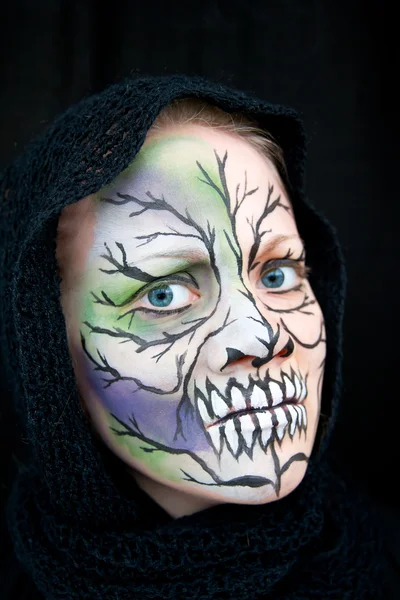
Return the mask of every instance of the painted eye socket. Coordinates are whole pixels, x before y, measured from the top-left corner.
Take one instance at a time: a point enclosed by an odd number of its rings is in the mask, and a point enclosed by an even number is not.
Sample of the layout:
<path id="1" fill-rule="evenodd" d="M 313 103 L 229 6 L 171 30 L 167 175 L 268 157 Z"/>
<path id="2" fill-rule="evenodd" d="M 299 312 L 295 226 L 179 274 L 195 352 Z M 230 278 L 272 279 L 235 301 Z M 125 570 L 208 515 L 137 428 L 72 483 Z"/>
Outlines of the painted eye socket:
<path id="1" fill-rule="evenodd" d="M 166 308 L 173 309 L 190 302 L 192 299 L 193 294 L 186 286 L 178 284 L 161 284 L 146 293 L 141 299 L 142 301 L 147 300 L 148 303 L 144 305 L 149 308 Z"/>
<path id="2" fill-rule="evenodd" d="M 298 275 L 294 267 L 283 266 L 276 268 L 272 269 L 263 274 L 261 280 L 264 286 L 269 289 L 278 289 L 281 291 L 288 290 L 296 284 L 297 279 Z"/>

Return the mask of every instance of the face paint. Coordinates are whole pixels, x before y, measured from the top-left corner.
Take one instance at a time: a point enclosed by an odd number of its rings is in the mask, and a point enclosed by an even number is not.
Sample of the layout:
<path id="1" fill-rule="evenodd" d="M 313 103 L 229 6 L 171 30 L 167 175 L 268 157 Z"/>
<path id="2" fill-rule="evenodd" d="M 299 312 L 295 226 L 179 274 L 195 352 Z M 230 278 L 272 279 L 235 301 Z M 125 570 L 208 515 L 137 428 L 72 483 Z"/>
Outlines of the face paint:
<path id="1" fill-rule="evenodd" d="M 292 208 L 274 167 L 245 142 L 227 134 L 191 125 L 180 127 L 148 140 L 132 164 L 111 186 L 100 191 L 94 199 L 95 215 L 94 238 L 80 282 L 71 330 L 70 346 L 75 359 L 78 382 L 95 425 L 108 446 L 137 471 L 166 486 L 219 502 L 261 503 L 274 500 L 292 491 L 303 478 L 317 427 L 325 354 L 325 332 L 322 314 L 307 279 L 304 245 L 298 234 Z"/>

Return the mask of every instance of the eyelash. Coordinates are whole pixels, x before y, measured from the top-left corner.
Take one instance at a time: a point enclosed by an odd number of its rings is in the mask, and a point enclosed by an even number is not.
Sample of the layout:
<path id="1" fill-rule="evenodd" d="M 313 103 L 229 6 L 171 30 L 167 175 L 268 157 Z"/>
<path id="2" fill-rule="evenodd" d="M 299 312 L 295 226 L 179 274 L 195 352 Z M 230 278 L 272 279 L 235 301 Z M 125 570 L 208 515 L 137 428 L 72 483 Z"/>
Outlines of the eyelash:
<path id="1" fill-rule="evenodd" d="M 289 267 L 293 268 L 300 279 L 307 279 L 311 269 L 305 265 L 305 261 L 301 258 L 297 259 L 288 259 L 284 258 L 282 259 L 274 259 L 267 262 L 263 264 L 260 275 L 259 279 L 261 280 L 267 273 L 281 267 Z M 273 294 L 282 295 L 298 289 L 299 285 L 294 286 L 294 287 L 287 290 L 281 290 L 275 291 L 269 290 L 269 293 Z"/>
<path id="2" fill-rule="evenodd" d="M 310 269 L 306 266 L 304 260 L 300 259 L 288 259 L 284 258 L 270 260 L 263 264 L 259 279 L 266 275 L 268 272 L 281 267 L 292 267 L 296 272 L 300 279 L 307 279 Z M 190 278 L 190 282 L 184 277 L 176 275 L 172 278 L 162 278 L 152 283 L 147 287 L 141 289 L 135 300 L 138 300 L 158 287 L 162 284 L 168 285 L 176 283 L 191 283 L 199 290 L 196 280 L 188 273 L 184 273 Z M 175 314 L 182 312 L 191 305 L 175 309 L 157 310 L 146 307 L 145 312 L 157 316 L 161 316 Z M 299 289 L 301 285 L 298 284 L 288 290 L 272 292 L 271 290 L 269 293 L 277 295 L 283 295 Z"/>

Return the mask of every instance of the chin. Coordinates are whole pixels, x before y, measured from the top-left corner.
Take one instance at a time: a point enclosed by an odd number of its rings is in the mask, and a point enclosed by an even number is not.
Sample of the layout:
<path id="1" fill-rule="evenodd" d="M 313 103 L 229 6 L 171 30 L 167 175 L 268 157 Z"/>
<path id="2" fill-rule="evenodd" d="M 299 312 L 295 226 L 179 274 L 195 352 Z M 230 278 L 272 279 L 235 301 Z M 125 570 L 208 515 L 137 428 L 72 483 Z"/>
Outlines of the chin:
<path id="1" fill-rule="evenodd" d="M 132 474 L 139 486 L 174 518 L 195 513 L 217 505 L 224 504 L 261 505 L 276 501 L 288 495 L 297 488 L 303 479 L 307 469 L 307 464 L 303 461 L 297 461 L 292 463 L 291 467 L 281 476 L 279 481 L 258 486 L 255 479 L 249 482 L 251 486 L 246 486 L 242 476 L 242 481 L 235 485 L 230 476 L 231 485 L 218 485 L 214 484 L 208 485 L 185 481 L 172 481 L 156 475 L 147 470 L 143 470 L 143 466 L 132 468 Z M 260 478 L 258 483 L 262 483 Z"/>

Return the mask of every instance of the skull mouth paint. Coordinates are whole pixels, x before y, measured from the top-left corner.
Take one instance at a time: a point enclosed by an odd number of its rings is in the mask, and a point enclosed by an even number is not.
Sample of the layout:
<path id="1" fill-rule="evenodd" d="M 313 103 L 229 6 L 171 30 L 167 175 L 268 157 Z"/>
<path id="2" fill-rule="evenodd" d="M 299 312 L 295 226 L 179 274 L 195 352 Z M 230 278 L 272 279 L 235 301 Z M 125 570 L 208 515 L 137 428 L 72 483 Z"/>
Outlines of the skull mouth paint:
<path id="1" fill-rule="evenodd" d="M 252 382 L 250 386 L 246 388 L 237 384 L 236 380 L 228 381 L 225 394 L 221 394 L 207 377 L 206 384 L 206 395 L 196 387 L 197 409 L 212 444 L 219 457 L 225 444 L 236 459 L 247 448 L 251 455 L 257 442 L 264 452 L 273 440 L 280 442 L 288 429 L 291 440 L 297 430 L 306 432 L 307 424 L 307 414 L 303 402 L 307 395 L 306 381 L 295 374 L 293 370 L 290 375 L 283 373 L 281 382 L 274 380 L 270 378 L 262 382 Z"/>
<path id="2" fill-rule="evenodd" d="M 270 494 L 280 495 L 283 475 L 291 471 L 304 474 L 317 422 L 325 356 L 324 324 L 322 314 L 305 275 L 305 250 L 297 231 L 291 206 L 280 186 L 278 176 L 257 153 L 219 134 L 208 132 L 200 135 L 213 136 L 212 145 L 182 134 L 153 141 L 141 151 L 131 167 L 97 197 L 95 238 L 83 284 L 81 316 L 76 337 L 93 395 L 92 410 L 95 414 L 97 401 L 109 415 L 107 441 L 112 448 L 122 444 L 121 456 L 135 467 L 162 482 L 187 489 L 219 489 L 222 498 L 264 502 Z M 267 487 L 269 493 L 250 491 Z M 244 171 L 243 181 L 237 176 Z"/>
<path id="3" fill-rule="evenodd" d="M 238 384 L 234 378 L 228 381 L 224 395 L 206 378 L 206 395 L 196 388 L 197 403 L 198 409 L 206 428 L 227 420 L 233 414 L 239 412 L 275 408 L 284 404 L 296 404 L 301 402 L 305 399 L 307 394 L 306 382 L 292 371 L 291 376 L 282 372 L 282 382 L 269 378 L 263 381 L 251 381 L 251 385 L 246 388 Z M 210 422 L 210 417 L 215 420 Z"/>

